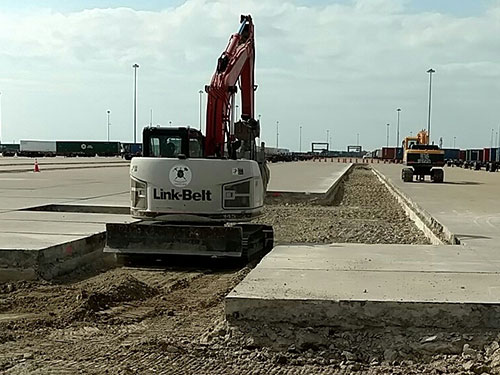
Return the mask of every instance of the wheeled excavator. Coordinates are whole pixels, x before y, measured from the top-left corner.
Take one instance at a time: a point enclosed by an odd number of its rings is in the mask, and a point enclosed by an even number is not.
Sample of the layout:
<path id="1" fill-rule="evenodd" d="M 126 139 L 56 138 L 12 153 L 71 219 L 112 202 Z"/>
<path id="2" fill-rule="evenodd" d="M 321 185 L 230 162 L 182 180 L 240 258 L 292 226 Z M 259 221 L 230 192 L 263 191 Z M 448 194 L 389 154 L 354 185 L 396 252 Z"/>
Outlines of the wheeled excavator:
<path id="1" fill-rule="evenodd" d="M 405 182 L 412 182 L 416 178 L 417 181 L 423 181 L 427 175 L 430 176 L 432 182 L 441 183 L 444 181 L 444 172 L 442 168 L 445 164 L 444 155 L 444 150 L 440 149 L 437 145 L 433 145 L 429 144 L 429 137 L 427 131 L 423 130 L 418 133 L 416 137 L 406 137 L 403 142 L 403 163 L 407 166 L 402 171 L 402 180 Z"/>
<path id="2" fill-rule="evenodd" d="M 273 230 L 271 226 L 248 222 L 262 213 L 266 189 L 270 174 L 265 162 L 264 150 L 255 143 L 260 134 L 260 122 L 255 119 L 254 94 L 257 88 L 254 81 L 255 44 L 254 39 L 254 24 L 250 15 L 241 15 L 239 31 L 232 35 L 226 48 L 218 60 L 216 70 L 209 85 L 205 86 L 207 97 L 206 122 L 206 134 L 189 127 L 147 127 L 143 129 L 143 156 L 132 158 L 130 168 L 131 194 L 131 215 L 140 221 L 126 224 L 107 223 L 107 242 L 104 251 L 122 256 L 154 254 L 195 255 L 215 257 L 234 257 L 251 258 L 254 254 L 272 249 L 273 243 Z M 241 91 L 241 118 L 235 121 L 235 103 L 238 86 Z"/>

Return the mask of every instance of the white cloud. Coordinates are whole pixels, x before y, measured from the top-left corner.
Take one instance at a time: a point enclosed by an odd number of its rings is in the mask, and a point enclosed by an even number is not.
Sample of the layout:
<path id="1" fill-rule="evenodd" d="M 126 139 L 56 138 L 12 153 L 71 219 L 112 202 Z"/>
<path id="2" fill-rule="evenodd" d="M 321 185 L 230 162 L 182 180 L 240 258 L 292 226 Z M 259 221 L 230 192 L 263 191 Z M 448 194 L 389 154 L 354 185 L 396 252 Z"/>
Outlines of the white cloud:
<path id="1" fill-rule="evenodd" d="M 497 107 L 500 97 L 500 5 L 494 3 L 483 16 L 461 17 L 436 13 L 411 13 L 406 11 L 406 0 L 357 0 L 347 4 L 299 5 L 293 2 L 249 0 L 243 8 L 230 1 L 188 0 L 180 6 L 159 11 L 137 11 L 125 8 L 96 9 L 67 13 L 45 10 L 22 12 L 4 11 L 0 13 L 0 90 L 2 94 L 4 134 L 7 140 L 27 138 L 54 139 L 102 139 L 105 135 L 105 110 L 112 109 L 112 135 L 123 140 L 131 139 L 132 113 L 133 63 L 139 62 L 139 124 L 149 124 L 149 109 L 153 108 L 156 119 L 165 125 L 170 121 L 177 125 L 198 124 L 198 90 L 209 82 L 218 57 L 225 47 L 231 33 L 237 31 L 240 13 L 252 13 L 256 27 L 257 65 L 257 112 L 262 114 L 264 137 L 271 146 L 275 144 L 275 121 L 280 120 L 280 145 L 297 148 L 299 123 L 304 126 L 304 143 L 324 139 L 329 128 L 334 135 L 334 143 L 338 148 L 354 142 L 358 131 L 366 147 L 371 148 L 385 144 L 385 123 L 395 123 L 397 106 L 402 108 L 402 135 L 425 126 L 428 76 L 425 72 L 431 66 L 437 70 L 434 81 L 433 136 L 452 139 L 454 135 L 461 146 L 488 146 L 491 128 L 500 122 Z"/>

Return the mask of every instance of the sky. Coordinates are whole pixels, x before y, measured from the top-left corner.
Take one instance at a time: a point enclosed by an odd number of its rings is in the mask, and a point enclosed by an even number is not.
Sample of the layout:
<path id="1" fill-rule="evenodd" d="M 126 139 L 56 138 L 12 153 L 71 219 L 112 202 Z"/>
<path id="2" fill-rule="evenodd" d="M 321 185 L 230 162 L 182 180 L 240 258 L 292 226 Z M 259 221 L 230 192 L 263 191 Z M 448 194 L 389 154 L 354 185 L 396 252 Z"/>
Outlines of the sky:
<path id="1" fill-rule="evenodd" d="M 112 1 L 0 0 L 0 138 L 3 143 L 18 142 L 22 139 L 53 140 L 107 140 L 107 111 L 110 111 L 110 139 L 127 142 L 133 139 L 134 64 L 138 63 L 138 140 L 142 127 L 150 124 L 152 111 L 154 125 L 199 127 L 199 90 L 209 83 L 218 58 L 225 48 L 231 34 L 238 30 L 240 14 L 251 14 L 255 23 L 256 45 L 256 113 L 261 115 L 262 140 L 270 147 L 276 147 L 278 122 L 278 146 L 295 150 L 310 150 L 312 142 L 331 141 L 334 149 L 345 149 L 359 140 L 364 149 L 371 150 L 386 145 L 388 128 L 390 146 L 397 143 L 397 108 L 401 108 L 399 139 L 427 127 L 429 83 L 428 69 L 433 67 L 432 87 L 431 137 L 437 144 L 442 137 L 444 147 L 471 148 L 497 146 L 500 120 L 500 0 L 260 0 L 236 1 L 232 0 Z M 300 126 L 302 130 L 302 145 L 298 142 Z M 202 105 L 207 105 L 203 94 Z"/>

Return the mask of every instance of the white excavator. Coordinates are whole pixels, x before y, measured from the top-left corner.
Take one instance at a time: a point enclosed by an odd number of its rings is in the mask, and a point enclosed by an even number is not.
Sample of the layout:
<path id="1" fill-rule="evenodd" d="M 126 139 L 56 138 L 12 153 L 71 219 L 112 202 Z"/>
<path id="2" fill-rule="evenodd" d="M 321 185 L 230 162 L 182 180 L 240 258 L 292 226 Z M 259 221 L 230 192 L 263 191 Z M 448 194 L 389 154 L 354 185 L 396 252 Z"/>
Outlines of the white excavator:
<path id="1" fill-rule="evenodd" d="M 152 254 L 196 255 L 215 257 L 237 257 L 249 259 L 256 254 L 273 248 L 273 230 L 269 225 L 247 223 L 262 213 L 269 174 L 262 147 L 258 147 L 256 140 L 260 134 L 260 123 L 255 119 L 254 94 L 257 88 L 254 82 L 254 27 L 251 16 L 247 15 L 241 17 L 239 32 L 232 35 L 228 45 L 218 60 L 217 67 L 210 84 L 205 87 L 207 95 L 206 134 L 188 127 L 148 127 L 143 130 L 143 156 L 132 158 L 130 168 L 131 190 L 131 215 L 141 221 L 124 224 L 107 223 L 107 242 L 104 251 L 114 253 L 123 257 Z M 241 91 L 241 118 L 235 121 L 235 101 L 238 85 Z"/>

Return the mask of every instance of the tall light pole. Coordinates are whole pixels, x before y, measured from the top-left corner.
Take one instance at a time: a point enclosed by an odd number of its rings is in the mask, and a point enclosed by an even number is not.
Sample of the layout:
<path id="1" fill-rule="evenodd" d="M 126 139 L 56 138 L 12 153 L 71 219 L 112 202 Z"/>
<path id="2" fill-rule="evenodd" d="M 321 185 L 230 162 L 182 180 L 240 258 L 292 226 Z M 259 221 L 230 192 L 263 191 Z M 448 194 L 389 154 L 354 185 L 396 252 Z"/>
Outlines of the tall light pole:
<path id="1" fill-rule="evenodd" d="M 301 152 L 302 136 L 302 126 L 299 126 L 299 152 Z"/>
<path id="2" fill-rule="evenodd" d="M 494 130 L 492 127 L 491 131 L 490 144 L 490 148 L 493 148 L 494 146 Z"/>
<path id="3" fill-rule="evenodd" d="M 387 147 L 389 147 L 389 136 L 390 124 L 388 123 L 386 124 L 387 128 L 387 135 L 386 133 L 387 141 Z"/>
<path id="4" fill-rule="evenodd" d="M 279 121 L 276 121 L 276 148 L 278 148 L 279 142 Z"/>
<path id="5" fill-rule="evenodd" d="M 137 125 L 137 70 L 140 66 L 136 63 L 131 66 L 134 68 L 134 134 L 133 139 L 134 143 L 137 143 L 136 131 Z"/>
<path id="6" fill-rule="evenodd" d="M 203 90 L 200 89 L 198 92 L 199 94 L 199 126 L 200 132 L 202 129 L 202 98 Z"/>
<path id="7" fill-rule="evenodd" d="M 427 70 L 427 73 L 429 73 L 429 86 L 428 105 L 428 130 L 427 128 L 428 134 L 428 139 L 429 145 L 431 142 L 431 100 L 432 80 L 432 74 L 435 73 L 435 70 L 431 68 L 432 69 Z"/>
<path id="8" fill-rule="evenodd" d="M 357 146 L 359 146 L 359 141 L 360 135 L 361 134 L 357 133 Z"/>
<path id="9" fill-rule="evenodd" d="M 326 133 L 326 141 L 328 144 L 328 150 L 329 148 L 329 131 L 327 128 Z"/>
<path id="10" fill-rule="evenodd" d="M 454 136 L 453 139 L 453 148 L 457 147 L 456 146 L 456 136 Z"/>
<path id="11" fill-rule="evenodd" d="M 107 110 L 107 140 L 109 143 L 110 139 L 110 110 Z"/>
<path id="12" fill-rule="evenodd" d="M 396 143 L 396 147 L 399 147 L 400 138 L 400 116 L 401 108 L 397 108 L 397 134 Z"/>

